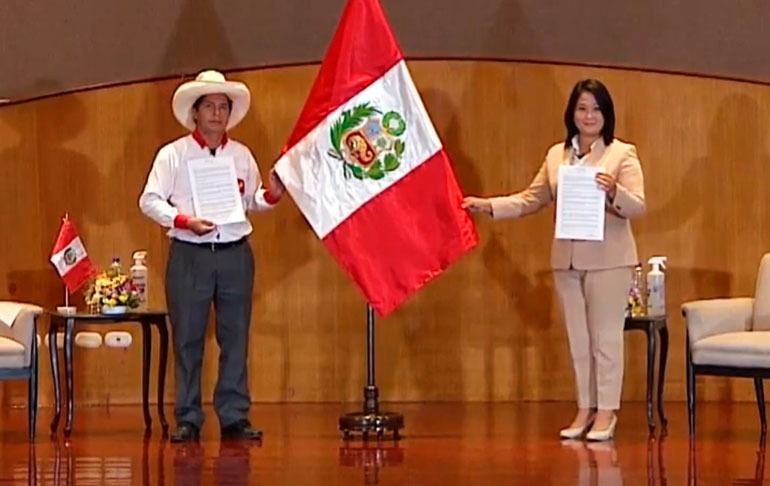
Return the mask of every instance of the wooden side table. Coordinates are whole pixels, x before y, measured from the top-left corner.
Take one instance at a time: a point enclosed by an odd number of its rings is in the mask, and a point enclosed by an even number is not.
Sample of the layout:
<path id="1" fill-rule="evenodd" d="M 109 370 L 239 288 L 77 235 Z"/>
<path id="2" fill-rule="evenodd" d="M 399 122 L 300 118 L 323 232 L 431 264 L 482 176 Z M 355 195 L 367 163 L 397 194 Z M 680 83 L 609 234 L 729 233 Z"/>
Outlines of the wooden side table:
<path id="1" fill-rule="evenodd" d="M 652 317 L 644 316 L 626 317 L 624 331 L 639 330 L 645 332 L 647 339 L 647 379 L 646 398 L 648 425 L 650 434 L 654 433 L 655 426 L 653 402 L 653 392 L 655 377 L 655 364 L 656 342 L 658 336 L 660 339 L 660 350 L 657 393 L 658 413 L 663 432 L 667 430 L 667 420 L 664 413 L 662 401 L 665 378 L 665 374 L 668 351 L 669 339 L 666 316 Z"/>
<path id="2" fill-rule="evenodd" d="M 158 413 L 164 436 L 168 431 L 168 425 L 165 416 L 163 403 L 167 362 L 169 337 L 167 323 L 167 313 L 162 311 L 144 311 L 113 315 L 78 313 L 69 315 L 49 310 L 50 324 L 48 333 L 50 358 L 53 378 L 55 408 L 50 431 L 55 435 L 59 423 L 61 408 L 61 389 L 59 373 L 56 335 L 60 327 L 64 327 L 64 356 L 67 399 L 67 419 L 65 427 L 65 436 L 70 436 L 72 429 L 74 404 L 73 359 L 75 327 L 79 324 L 112 324 L 133 322 L 141 324 L 143 349 L 142 372 L 142 394 L 145 429 L 145 435 L 150 435 L 152 422 L 149 409 L 149 379 L 152 345 L 151 325 L 158 329 L 160 340 L 157 398 Z"/>

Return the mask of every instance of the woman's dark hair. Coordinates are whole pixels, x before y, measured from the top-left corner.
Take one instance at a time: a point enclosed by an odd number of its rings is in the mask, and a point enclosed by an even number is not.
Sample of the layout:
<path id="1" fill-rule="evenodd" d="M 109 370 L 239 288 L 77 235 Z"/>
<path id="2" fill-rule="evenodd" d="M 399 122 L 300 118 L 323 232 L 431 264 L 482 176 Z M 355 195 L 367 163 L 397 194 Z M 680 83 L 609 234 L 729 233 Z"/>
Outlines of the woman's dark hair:
<path id="1" fill-rule="evenodd" d="M 601 133 L 604 143 L 607 145 L 611 144 L 614 138 L 615 118 L 614 105 L 610 94 L 606 87 L 599 81 L 595 79 L 585 79 L 576 83 L 569 98 L 564 114 L 564 121 L 567 132 L 565 143 L 566 148 L 571 146 L 571 139 L 580 132 L 579 131 L 574 120 L 574 116 L 578 100 L 581 94 L 585 92 L 591 93 L 595 98 L 604 119 L 604 123 Z"/>

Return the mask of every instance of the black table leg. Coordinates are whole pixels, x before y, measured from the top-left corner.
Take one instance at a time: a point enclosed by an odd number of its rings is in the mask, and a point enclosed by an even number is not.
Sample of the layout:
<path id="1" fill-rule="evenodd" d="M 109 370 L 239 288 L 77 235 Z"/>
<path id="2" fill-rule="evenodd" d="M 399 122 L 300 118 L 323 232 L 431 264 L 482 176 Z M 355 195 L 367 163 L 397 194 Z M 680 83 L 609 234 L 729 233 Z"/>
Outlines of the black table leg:
<path id="1" fill-rule="evenodd" d="M 669 341 L 669 335 L 667 327 L 665 325 L 659 330 L 660 336 L 661 352 L 660 356 L 657 397 L 658 407 L 658 413 L 663 432 L 667 430 L 667 420 L 665 417 L 663 406 L 663 392 L 665 380 L 665 376 Z"/>
<path id="2" fill-rule="evenodd" d="M 157 323 L 159 333 L 160 343 L 158 381 L 158 390 L 157 394 L 159 419 L 162 427 L 164 436 L 168 433 L 168 423 L 165 416 L 164 407 L 165 381 L 166 375 L 169 338 L 167 324 L 165 319 L 161 319 Z"/>
<path id="3" fill-rule="evenodd" d="M 141 321 L 143 340 L 142 378 L 142 400 L 145 428 L 145 436 L 151 435 L 152 422 L 149 410 L 149 374 L 151 361 L 152 335 L 150 325 L 147 321 Z"/>
<path id="4" fill-rule="evenodd" d="M 57 317 L 51 317 L 50 322 L 50 326 L 48 332 L 49 354 L 51 366 L 54 397 L 54 412 L 50 428 L 52 434 L 56 434 L 60 418 L 61 410 L 61 395 L 60 380 L 58 360 L 58 352 L 56 338 L 59 323 Z"/>
<path id="5" fill-rule="evenodd" d="M 30 442 L 35 442 L 38 405 L 38 365 L 37 328 L 37 318 L 35 318 L 35 324 L 33 337 L 33 341 L 31 349 L 30 376 L 28 385 L 29 413 L 29 426 Z"/>
<path id="6" fill-rule="evenodd" d="M 654 323 L 650 323 L 650 325 L 646 332 L 647 338 L 647 394 L 646 392 L 647 410 L 648 426 L 650 434 L 654 434 L 655 424 L 653 410 L 653 395 L 655 364 L 656 338 L 655 334 Z"/>
<path id="7" fill-rule="evenodd" d="M 67 318 L 66 321 L 64 341 L 65 370 L 67 393 L 67 420 L 65 426 L 65 436 L 70 436 L 73 427 L 74 403 L 73 362 L 73 347 L 75 323 L 73 318 Z"/>

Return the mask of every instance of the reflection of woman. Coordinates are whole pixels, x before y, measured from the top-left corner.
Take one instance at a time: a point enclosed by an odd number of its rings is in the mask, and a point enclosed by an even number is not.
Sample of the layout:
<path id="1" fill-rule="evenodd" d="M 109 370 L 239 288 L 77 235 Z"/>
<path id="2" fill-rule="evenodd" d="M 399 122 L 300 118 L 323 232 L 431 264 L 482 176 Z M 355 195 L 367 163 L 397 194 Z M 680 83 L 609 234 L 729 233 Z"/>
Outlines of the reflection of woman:
<path id="1" fill-rule="evenodd" d="M 629 220 L 644 213 L 645 207 L 642 170 L 633 145 L 614 139 L 615 114 L 611 95 L 600 81 L 588 79 L 577 83 L 570 96 L 565 112 L 566 140 L 551 147 L 540 169 L 527 189 L 509 196 L 488 198 L 466 197 L 463 204 L 470 212 L 487 214 L 496 219 L 521 217 L 536 212 L 555 199 L 560 165 L 580 165 L 597 168 L 596 183 L 606 194 L 605 229 L 603 241 L 553 239 L 551 260 L 555 283 L 563 307 L 576 379 L 578 411 L 571 425 L 561 431 L 562 438 L 578 438 L 588 431 L 586 438 L 590 440 L 608 440 L 613 436 L 617 420 L 615 411 L 619 409 L 623 374 L 623 334 L 625 306 L 633 267 L 638 261 L 636 247 Z"/>
<path id="2" fill-rule="evenodd" d="M 613 441 L 587 443 L 575 440 L 564 440 L 561 447 L 573 449 L 578 463 L 577 480 L 569 483 L 581 486 L 623 486 L 622 472 L 618 458 L 618 454 Z M 648 470 L 648 480 L 652 479 L 652 471 Z M 665 485 L 665 476 L 661 475 L 661 479 Z"/>

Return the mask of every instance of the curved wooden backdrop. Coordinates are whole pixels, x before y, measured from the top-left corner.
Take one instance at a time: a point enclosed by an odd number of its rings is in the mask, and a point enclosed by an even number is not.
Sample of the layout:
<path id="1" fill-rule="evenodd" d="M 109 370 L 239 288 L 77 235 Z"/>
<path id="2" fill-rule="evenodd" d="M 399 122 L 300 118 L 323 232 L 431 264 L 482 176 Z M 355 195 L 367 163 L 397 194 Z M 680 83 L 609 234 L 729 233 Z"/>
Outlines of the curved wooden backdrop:
<path id="1" fill-rule="evenodd" d="M 468 194 L 499 194 L 524 188 L 537 169 L 548 146 L 563 137 L 562 111 L 574 81 L 589 76 L 604 79 L 614 95 L 618 113 L 618 137 L 637 143 L 645 175 L 649 213 L 634 224 L 642 259 L 660 253 L 669 256 L 668 286 L 671 344 L 666 390 L 667 400 L 683 400 L 685 392 L 683 324 L 678 306 L 690 298 L 752 294 L 758 260 L 770 246 L 767 182 L 770 175 L 769 116 L 770 86 L 682 76 L 539 64 L 460 61 L 418 61 L 408 65 L 452 159 L 462 186 Z M 167 251 L 163 230 L 141 216 L 136 203 L 157 147 L 183 133 L 171 115 L 169 103 L 176 82 L 160 81 L 95 90 L 0 107 L 0 228 L 0 297 L 33 301 L 50 307 L 62 303 L 62 286 L 47 259 L 63 213 L 68 210 L 95 261 L 104 268 L 115 255 L 127 263 L 134 249 L 149 249 L 151 304 L 163 305 L 163 276 Z M 377 377 L 383 400 L 432 401 L 570 400 L 574 397 L 572 369 L 548 263 L 553 213 L 551 208 L 523 220 L 494 222 L 478 219 L 481 245 L 391 317 L 377 323 Z M 252 215 L 258 268 L 250 346 L 249 380 L 254 401 L 359 401 L 365 381 L 365 312 L 363 300 L 313 234 L 289 198 L 271 213 Z M 238 74 L 254 91 L 254 108 L 232 135 L 252 147 L 264 175 L 291 130 L 316 73 L 317 66 L 256 70 Z M 135 327 L 113 326 L 131 331 L 136 341 L 129 349 L 76 350 L 76 393 L 79 404 L 140 403 L 141 335 Z M 645 388 L 645 343 L 643 335 L 627 334 L 624 400 L 643 400 Z M 700 383 L 702 400 L 752 400 L 752 384 L 710 378 Z M 207 343 L 203 397 L 210 399 L 216 374 L 217 352 L 212 326 Z M 52 402 L 47 350 L 41 347 L 41 403 Z M 12 405 L 26 402 L 23 384 L 3 384 L 3 401 Z M 170 364 L 167 397 L 173 398 L 173 372 Z"/>
<path id="2" fill-rule="evenodd" d="M 188 75 L 210 66 L 225 70 L 320 62 L 346 2 L 342 0 L 138 0 L 126 1 L 80 0 L 76 9 L 67 1 L 2 0 L 0 8 L 0 97 L 16 101 L 96 85 Z M 407 58 L 531 59 L 704 73 L 711 75 L 770 81 L 770 50 L 766 49 L 770 10 L 763 1 L 732 2 L 727 9 L 723 0 L 691 0 L 640 2 L 620 2 L 613 0 L 409 0 L 380 0 Z"/>

